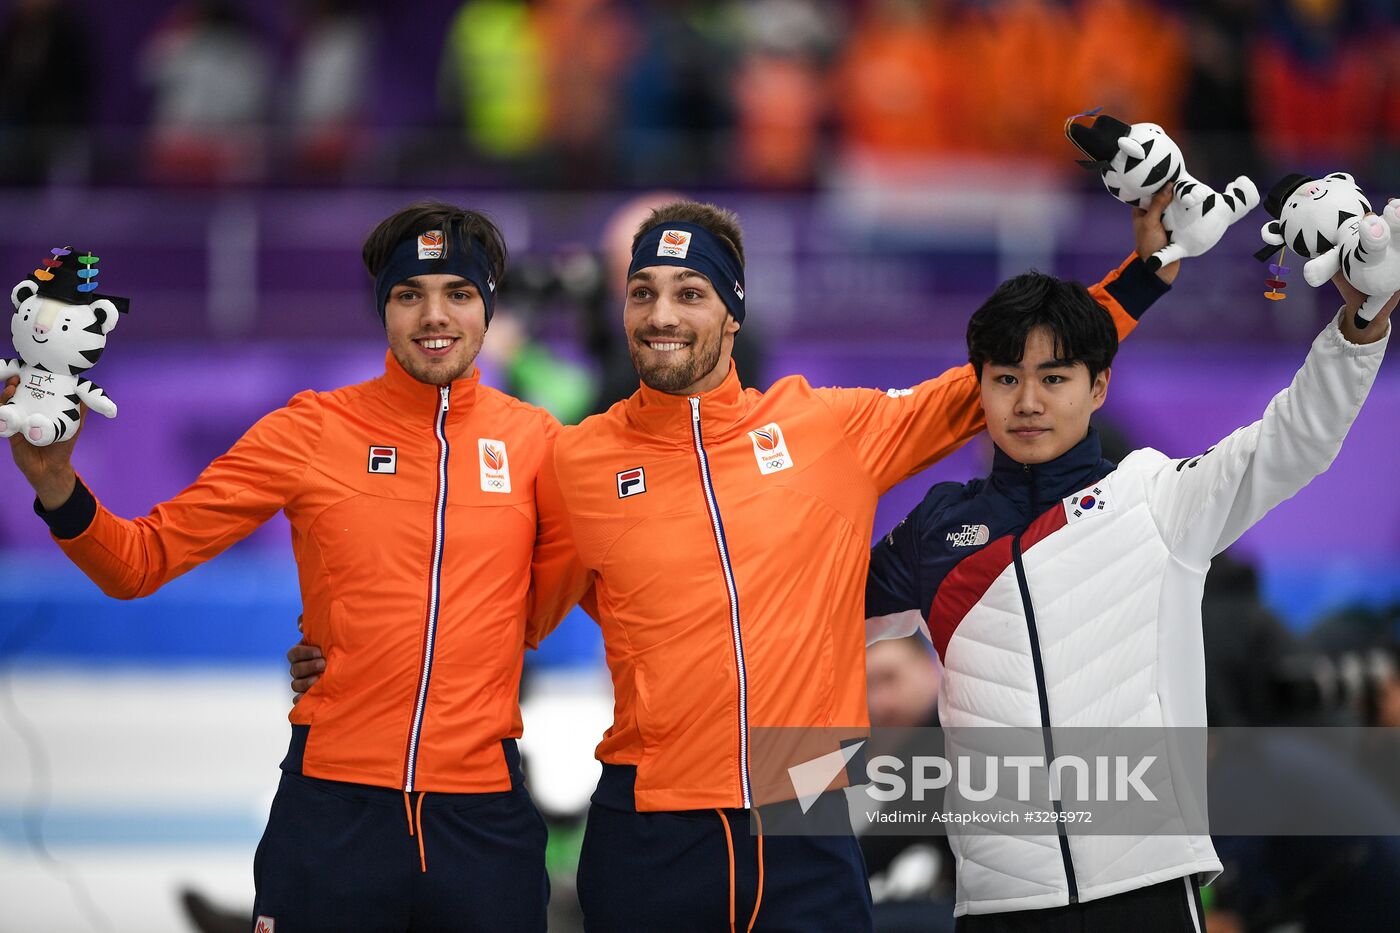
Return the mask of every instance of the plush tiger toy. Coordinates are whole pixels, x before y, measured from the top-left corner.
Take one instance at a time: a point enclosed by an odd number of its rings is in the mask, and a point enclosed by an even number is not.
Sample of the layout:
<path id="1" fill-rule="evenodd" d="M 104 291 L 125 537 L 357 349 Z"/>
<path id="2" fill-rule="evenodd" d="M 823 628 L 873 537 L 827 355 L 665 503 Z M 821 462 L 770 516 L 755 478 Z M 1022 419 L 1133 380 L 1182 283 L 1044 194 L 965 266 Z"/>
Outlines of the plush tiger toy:
<path id="1" fill-rule="evenodd" d="M 1164 185 L 1173 185 L 1174 197 L 1162 216 L 1169 243 L 1146 262 L 1153 271 L 1179 259 L 1203 255 L 1219 241 L 1229 227 L 1260 203 L 1259 191 L 1247 176 L 1238 176 L 1224 193 L 1218 193 L 1186 172 L 1182 151 L 1160 126 L 1152 123 L 1126 124 L 1106 114 L 1096 116 L 1091 126 L 1077 121 L 1085 113 L 1066 121 L 1066 135 L 1089 159 L 1078 162 L 1082 167 L 1099 172 L 1109 193 L 1122 202 L 1145 209 Z"/>
<path id="2" fill-rule="evenodd" d="M 1400 289 L 1400 202 L 1392 198 L 1379 216 L 1372 213 L 1371 204 L 1349 173 L 1333 172 L 1319 179 L 1299 174 L 1288 175 L 1271 189 L 1265 201 L 1266 211 L 1275 218 L 1260 229 L 1265 248 L 1255 255 L 1264 261 L 1285 247 L 1307 260 L 1302 270 L 1308 285 L 1316 287 L 1331 279 L 1339 270 L 1357 290 L 1368 296 L 1356 313 L 1357 326 L 1366 327 L 1393 293 Z"/>
<path id="3" fill-rule="evenodd" d="M 30 275 L 13 287 L 11 295 L 15 309 L 11 325 L 12 339 L 20 360 L 0 360 L 0 380 L 18 376 L 20 381 L 12 400 L 0 408 L 0 438 L 20 434 L 33 446 L 46 446 L 75 436 L 80 423 L 79 402 L 110 419 L 117 415 L 117 407 L 101 388 L 79 375 L 94 366 L 105 349 L 108 336 L 130 304 L 127 298 L 97 294 L 97 258 L 90 253 L 80 255 L 68 248 L 58 248 Z"/>

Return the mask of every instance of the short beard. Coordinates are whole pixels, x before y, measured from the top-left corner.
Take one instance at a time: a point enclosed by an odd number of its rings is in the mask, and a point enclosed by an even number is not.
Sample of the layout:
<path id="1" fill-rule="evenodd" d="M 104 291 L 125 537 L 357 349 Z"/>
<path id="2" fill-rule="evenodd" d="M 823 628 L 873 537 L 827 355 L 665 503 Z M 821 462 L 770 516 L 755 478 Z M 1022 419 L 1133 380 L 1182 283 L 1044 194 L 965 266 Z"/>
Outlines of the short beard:
<path id="1" fill-rule="evenodd" d="M 629 341 L 629 351 L 634 367 L 643 383 L 651 389 L 670 394 L 678 394 L 697 382 L 717 367 L 721 356 L 722 336 L 718 336 L 710 345 L 692 344 L 692 352 L 688 363 L 672 365 L 655 365 L 645 369 L 639 353 L 637 341 Z"/>

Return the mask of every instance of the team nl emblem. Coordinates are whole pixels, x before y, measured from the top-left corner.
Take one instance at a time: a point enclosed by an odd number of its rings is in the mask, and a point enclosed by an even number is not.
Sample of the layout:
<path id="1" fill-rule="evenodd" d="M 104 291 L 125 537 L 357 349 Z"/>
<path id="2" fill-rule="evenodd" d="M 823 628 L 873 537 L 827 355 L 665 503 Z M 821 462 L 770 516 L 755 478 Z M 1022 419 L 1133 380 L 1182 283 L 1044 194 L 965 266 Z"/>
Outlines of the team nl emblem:
<path id="1" fill-rule="evenodd" d="M 749 432 L 760 473 L 764 476 L 793 467 L 793 460 L 788 450 L 784 436 L 779 426 L 775 423 L 770 423 L 762 428 Z"/>
<path id="2" fill-rule="evenodd" d="M 511 492 L 511 485 L 507 452 L 505 442 L 495 439 L 478 438 L 478 451 L 481 489 L 486 492 L 505 493 Z"/>
<path id="3" fill-rule="evenodd" d="M 689 231 L 677 230 L 665 230 L 658 245 L 657 256 L 661 257 L 686 258 L 693 235 Z"/>
<path id="4" fill-rule="evenodd" d="M 417 254 L 419 260 L 442 259 L 446 239 L 442 230 L 432 230 L 420 234 L 417 241 Z"/>

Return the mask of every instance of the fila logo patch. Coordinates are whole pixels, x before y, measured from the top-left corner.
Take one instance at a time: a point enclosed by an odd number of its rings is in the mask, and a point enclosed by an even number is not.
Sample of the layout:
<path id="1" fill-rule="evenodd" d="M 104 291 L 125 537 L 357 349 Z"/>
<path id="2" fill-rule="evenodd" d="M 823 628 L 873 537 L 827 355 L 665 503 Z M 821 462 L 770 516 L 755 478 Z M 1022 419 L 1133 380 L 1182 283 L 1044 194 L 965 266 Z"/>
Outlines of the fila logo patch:
<path id="1" fill-rule="evenodd" d="M 396 474 L 397 451 L 395 447 L 381 446 L 371 446 L 369 449 L 368 472 L 375 474 Z"/>
<path id="2" fill-rule="evenodd" d="M 1109 489 L 1107 483 L 1099 483 L 1091 488 L 1067 497 L 1063 502 L 1068 523 L 1073 523 L 1103 512 L 1112 511 Z"/>
<path id="3" fill-rule="evenodd" d="M 793 467 L 793 460 L 787 448 L 784 436 L 779 426 L 775 423 L 770 423 L 762 428 L 749 432 L 761 475 L 767 475 Z"/>
<path id="4" fill-rule="evenodd" d="M 679 230 L 664 230 L 658 245 L 657 256 L 662 256 L 676 258 L 686 258 L 692 237 L 690 232 Z"/>
<path id="5" fill-rule="evenodd" d="M 256 920 L 255 933 L 275 933 L 275 919 L 264 915 L 259 915 Z"/>
<path id="6" fill-rule="evenodd" d="M 625 498 L 644 493 L 646 489 L 644 469 L 640 467 L 618 472 L 616 475 L 618 498 Z"/>
<path id="7" fill-rule="evenodd" d="M 511 486 L 507 450 L 504 442 L 494 439 L 478 438 L 478 451 L 481 489 L 486 492 L 511 493 Z"/>
<path id="8" fill-rule="evenodd" d="M 986 545 L 990 539 L 989 528 L 985 525 L 973 525 L 963 524 L 960 531 L 949 532 L 946 539 L 948 544 L 953 547 L 968 547 Z"/>
<path id="9" fill-rule="evenodd" d="M 442 258 L 445 240 L 443 230 L 432 230 L 420 234 L 417 240 L 417 256 L 418 260 L 438 259 Z"/>

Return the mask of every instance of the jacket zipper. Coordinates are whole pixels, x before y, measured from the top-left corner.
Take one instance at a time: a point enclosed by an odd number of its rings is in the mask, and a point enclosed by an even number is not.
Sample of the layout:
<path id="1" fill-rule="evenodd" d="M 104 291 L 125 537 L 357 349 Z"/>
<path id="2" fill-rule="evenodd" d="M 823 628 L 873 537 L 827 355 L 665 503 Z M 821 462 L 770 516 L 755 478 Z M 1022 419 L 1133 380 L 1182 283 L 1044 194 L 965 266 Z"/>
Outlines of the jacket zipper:
<path id="1" fill-rule="evenodd" d="M 1022 532 L 1013 539 L 1013 560 L 1028 631 L 1040 710 L 1047 766 L 1055 759 L 1046 683 L 1037 627 L 1022 556 Z M 1060 800 L 1054 799 L 1052 803 L 1055 809 L 1058 840 L 1067 883 L 1069 904 L 1078 903 L 1078 890 Z M 1028 464 L 1025 468 L 1031 490 L 1029 520 L 1034 522 L 1038 508 L 1034 473 Z"/>
<path id="2" fill-rule="evenodd" d="M 737 592 L 725 535 L 711 477 L 707 455 L 702 442 L 700 404 L 699 397 L 690 397 L 693 440 L 708 510 L 725 580 L 729 604 L 731 631 L 738 681 L 739 733 L 739 757 L 741 784 L 742 805 L 746 810 L 752 806 L 748 753 L 747 675 L 742 640 Z"/>
<path id="3" fill-rule="evenodd" d="M 409 736 L 404 775 L 404 792 L 414 792 L 419 742 L 431 673 L 439 611 L 442 557 L 444 540 L 445 512 L 447 498 L 449 445 L 445 435 L 445 421 L 450 405 L 450 386 L 440 386 L 440 404 L 435 422 L 435 432 L 438 443 L 438 480 L 434 516 L 433 550 L 429 581 L 429 597 L 425 626 L 419 686 Z"/>

